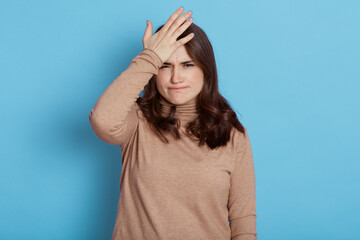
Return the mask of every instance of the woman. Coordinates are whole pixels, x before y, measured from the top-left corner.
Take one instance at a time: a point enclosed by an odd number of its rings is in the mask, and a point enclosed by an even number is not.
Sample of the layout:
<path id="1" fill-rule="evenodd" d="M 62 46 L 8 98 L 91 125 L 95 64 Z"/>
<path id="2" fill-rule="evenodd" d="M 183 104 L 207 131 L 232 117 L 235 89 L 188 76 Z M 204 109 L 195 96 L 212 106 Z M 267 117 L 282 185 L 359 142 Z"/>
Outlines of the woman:
<path id="1" fill-rule="evenodd" d="M 132 60 L 130 66 L 115 79 L 99 98 L 89 116 L 91 125 L 97 136 L 104 141 L 111 144 L 120 145 L 122 153 L 122 169 L 120 185 L 121 190 L 113 238 L 117 240 L 158 239 L 257 239 L 256 226 L 256 216 L 255 177 L 253 159 L 250 142 L 246 130 L 238 120 L 235 113 L 218 91 L 216 66 L 212 47 L 204 32 L 194 24 L 189 11 L 181 15 L 184 9 L 180 8 L 170 16 L 167 22 L 152 35 L 152 24 L 149 20 L 143 38 L 143 51 Z M 138 96 L 144 90 L 143 98 Z"/>

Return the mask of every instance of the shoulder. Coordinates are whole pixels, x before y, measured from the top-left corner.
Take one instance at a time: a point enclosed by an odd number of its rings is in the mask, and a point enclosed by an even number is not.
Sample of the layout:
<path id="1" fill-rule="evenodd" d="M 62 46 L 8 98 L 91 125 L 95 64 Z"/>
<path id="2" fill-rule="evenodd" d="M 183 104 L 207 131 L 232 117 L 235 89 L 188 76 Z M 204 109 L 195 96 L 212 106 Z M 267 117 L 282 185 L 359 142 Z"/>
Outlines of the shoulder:
<path id="1" fill-rule="evenodd" d="M 242 149 L 247 143 L 248 142 L 250 141 L 249 138 L 248 132 L 245 126 L 244 127 L 244 132 L 239 131 L 238 129 L 234 127 L 232 128 L 231 137 L 233 143 L 236 150 L 238 151 Z"/>

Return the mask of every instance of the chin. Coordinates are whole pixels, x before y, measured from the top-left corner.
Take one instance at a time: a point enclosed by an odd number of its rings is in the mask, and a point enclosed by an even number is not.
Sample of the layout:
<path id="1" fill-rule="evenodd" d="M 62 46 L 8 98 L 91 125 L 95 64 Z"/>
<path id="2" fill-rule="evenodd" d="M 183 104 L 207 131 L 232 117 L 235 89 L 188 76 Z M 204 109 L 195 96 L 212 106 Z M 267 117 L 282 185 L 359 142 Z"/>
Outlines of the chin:
<path id="1" fill-rule="evenodd" d="M 168 101 L 173 104 L 176 105 L 181 105 L 187 102 L 187 100 L 185 99 L 180 99 L 182 100 L 178 99 L 173 100 L 175 99 L 169 99 Z"/>

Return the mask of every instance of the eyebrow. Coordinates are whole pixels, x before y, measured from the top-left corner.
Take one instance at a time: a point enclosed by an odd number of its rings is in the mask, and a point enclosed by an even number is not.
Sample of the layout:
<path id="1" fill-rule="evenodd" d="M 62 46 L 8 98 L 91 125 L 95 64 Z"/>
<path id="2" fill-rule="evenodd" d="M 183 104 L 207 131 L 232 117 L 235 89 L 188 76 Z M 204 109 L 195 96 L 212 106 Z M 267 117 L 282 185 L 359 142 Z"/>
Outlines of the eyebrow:
<path id="1" fill-rule="evenodd" d="M 187 61 L 181 62 L 181 64 L 185 64 L 193 62 L 194 61 L 191 60 Z M 173 65 L 171 63 L 165 62 L 164 61 L 163 65 Z"/>

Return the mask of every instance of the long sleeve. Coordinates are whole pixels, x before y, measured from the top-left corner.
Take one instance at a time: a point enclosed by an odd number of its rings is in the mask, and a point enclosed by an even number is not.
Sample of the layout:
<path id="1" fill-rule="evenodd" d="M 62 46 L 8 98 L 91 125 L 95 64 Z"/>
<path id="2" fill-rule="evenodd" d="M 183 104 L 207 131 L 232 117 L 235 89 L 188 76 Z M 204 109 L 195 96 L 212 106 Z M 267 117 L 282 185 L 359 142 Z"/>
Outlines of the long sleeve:
<path id="1" fill-rule="evenodd" d="M 117 77 L 107 88 L 99 98 L 89 115 L 89 119 L 92 129 L 99 138 L 105 142 L 116 145 L 121 145 L 128 141 L 135 131 L 137 127 L 139 119 L 136 110 L 135 104 L 139 95 L 153 75 L 158 75 L 157 74 L 162 62 L 158 55 L 154 51 L 145 48 L 143 51 L 132 60 L 128 68 Z"/>
<path id="2" fill-rule="evenodd" d="M 241 134 L 237 147 L 237 156 L 235 160 L 235 164 L 234 169 L 231 175 L 228 207 L 229 209 L 229 217 L 231 232 L 231 240 L 253 240 L 257 239 L 256 224 L 256 206 L 255 183 L 255 175 L 254 164 L 250 141 L 247 131 L 245 130 L 245 135 Z"/>

